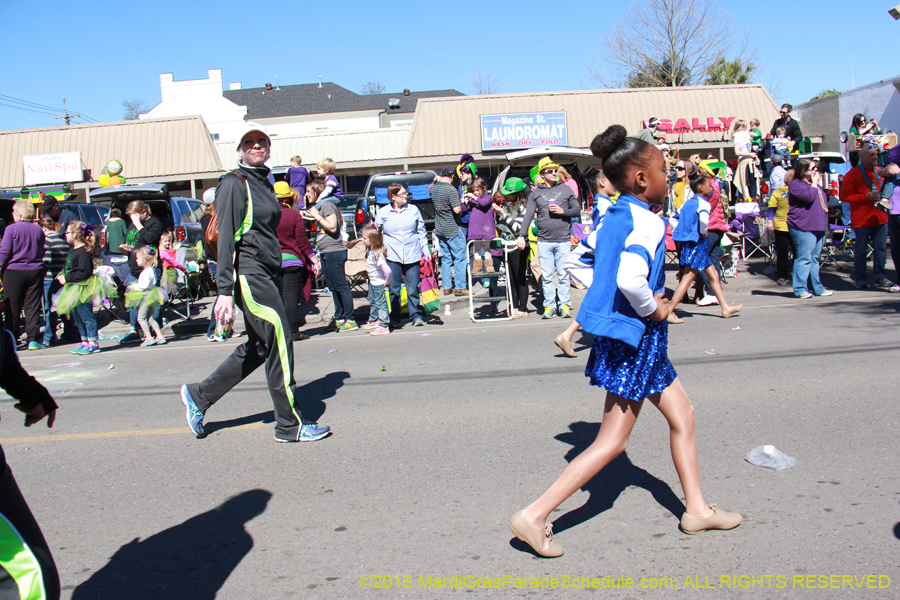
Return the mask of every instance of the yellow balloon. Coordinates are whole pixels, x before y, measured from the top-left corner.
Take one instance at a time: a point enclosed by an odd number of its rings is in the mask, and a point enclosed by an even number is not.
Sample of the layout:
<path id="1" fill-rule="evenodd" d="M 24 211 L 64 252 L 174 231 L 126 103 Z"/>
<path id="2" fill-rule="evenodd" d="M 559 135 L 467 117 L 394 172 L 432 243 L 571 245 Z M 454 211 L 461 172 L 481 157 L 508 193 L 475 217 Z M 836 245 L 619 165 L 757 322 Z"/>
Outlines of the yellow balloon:
<path id="1" fill-rule="evenodd" d="M 105 187 L 109 186 L 110 181 L 110 177 L 108 174 L 104 173 L 98 177 L 98 181 L 101 186 Z"/>

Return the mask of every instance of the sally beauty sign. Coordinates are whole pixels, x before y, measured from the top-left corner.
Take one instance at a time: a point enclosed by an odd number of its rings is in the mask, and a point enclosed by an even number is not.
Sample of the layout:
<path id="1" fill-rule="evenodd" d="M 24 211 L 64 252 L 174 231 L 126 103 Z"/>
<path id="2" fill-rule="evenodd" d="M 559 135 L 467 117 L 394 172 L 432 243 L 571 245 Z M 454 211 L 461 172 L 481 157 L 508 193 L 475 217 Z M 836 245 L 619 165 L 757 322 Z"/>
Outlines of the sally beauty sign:
<path id="1" fill-rule="evenodd" d="M 23 155 L 24 182 L 26 186 L 59 183 L 83 182 L 83 173 L 80 151 L 63 153 L 39 155 Z"/>

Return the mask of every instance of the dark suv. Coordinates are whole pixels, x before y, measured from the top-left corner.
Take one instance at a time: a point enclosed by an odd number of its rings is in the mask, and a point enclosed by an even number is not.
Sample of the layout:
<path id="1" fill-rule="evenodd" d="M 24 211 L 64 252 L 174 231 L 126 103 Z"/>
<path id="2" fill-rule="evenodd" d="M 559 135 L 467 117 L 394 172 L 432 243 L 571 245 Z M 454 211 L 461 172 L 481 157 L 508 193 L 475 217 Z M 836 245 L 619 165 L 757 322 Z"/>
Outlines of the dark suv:
<path id="1" fill-rule="evenodd" d="M 367 200 L 373 219 L 375 214 L 380 207 L 389 203 L 387 196 L 387 189 L 390 184 L 397 183 L 406 188 L 409 193 L 409 202 L 420 210 L 426 225 L 426 229 L 430 231 L 434 229 L 435 210 L 430 193 L 430 186 L 434 183 L 437 173 L 432 170 L 414 170 L 410 171 L 386 172 L 371 175 L 364 188 L 363 197 Z"/>
<path id="2" fill-rule="evenodd" d="M 175 236 L 175 241 L 188 246 L 195 245 L 202 237 L 201 218 L 205 208 L 201 201 L 187 197 L 169 196 L 167 185 L 158 183 L 147 183 L 143 184 L 127 184 L 106 188 L 93 189 L 89 194 L 90 203 L 108 209 L 115 207 L 120 209 L 124 219 L 128 204 L 138 199 L 147 205 L 152 216 L 160 220 L 165 229 L 171 228 Z"/>

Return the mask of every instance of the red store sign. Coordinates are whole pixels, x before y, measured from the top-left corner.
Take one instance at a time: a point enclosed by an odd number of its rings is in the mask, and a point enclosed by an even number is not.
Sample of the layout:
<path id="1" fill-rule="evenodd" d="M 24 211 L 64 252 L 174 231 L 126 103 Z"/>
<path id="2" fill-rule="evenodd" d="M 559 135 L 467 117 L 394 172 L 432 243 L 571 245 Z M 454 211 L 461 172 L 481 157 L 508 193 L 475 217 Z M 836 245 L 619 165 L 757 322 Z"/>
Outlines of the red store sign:
<path id="1" fill-rule="evenodd" d="M 685 118 L 679 118 L 675 120 L 667 119 L 659 119 L 659 131 L 669 134 L 705 132 L 724 132 L 728 130 L 731 125 L 736 119 L 736 117 L 706 117 L 704 118 L 692 118 L 689 120 Z"/>

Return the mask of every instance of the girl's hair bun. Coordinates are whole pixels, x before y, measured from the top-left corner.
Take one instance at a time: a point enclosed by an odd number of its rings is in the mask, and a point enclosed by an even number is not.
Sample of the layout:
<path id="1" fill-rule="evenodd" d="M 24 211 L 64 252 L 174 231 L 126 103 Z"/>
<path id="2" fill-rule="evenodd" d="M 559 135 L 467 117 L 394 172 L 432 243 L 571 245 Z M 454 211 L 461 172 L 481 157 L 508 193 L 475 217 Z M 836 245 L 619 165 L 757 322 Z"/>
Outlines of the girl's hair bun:
<path id="1" fill-rule="evenodd" d="M 602 133 L 597 135 L 591 143 L 590 148 L 593 155 L 605 162 L 625 140 L 627 136 L 627 131 L 623 126 L 616 124 L 609 127 Z"/>

